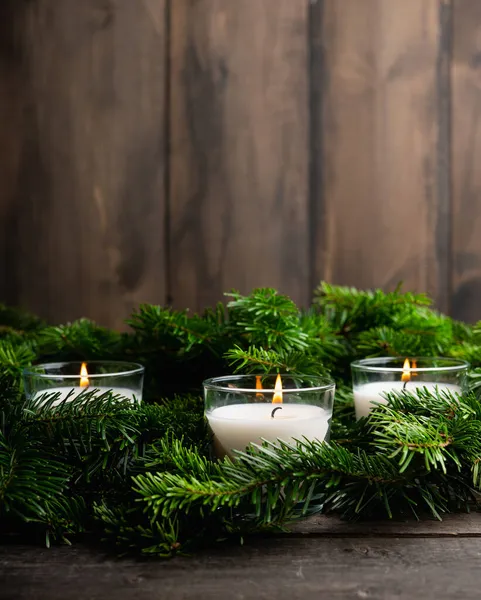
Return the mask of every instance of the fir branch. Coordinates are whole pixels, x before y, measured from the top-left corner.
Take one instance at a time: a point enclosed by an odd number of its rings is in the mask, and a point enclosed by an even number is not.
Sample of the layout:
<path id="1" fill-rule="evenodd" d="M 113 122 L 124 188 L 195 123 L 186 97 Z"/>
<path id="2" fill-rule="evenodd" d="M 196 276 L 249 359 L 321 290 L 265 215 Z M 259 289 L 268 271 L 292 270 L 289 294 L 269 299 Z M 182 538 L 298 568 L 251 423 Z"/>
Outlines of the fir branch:
<path id="1" fill-rule="evenodd" d="M 356 344 L 357 354 L 361 356 L 386 356 L 386 355 L 398 357 L 413 356 L 436 356 L 443 355 L 448 349 L 452 341 L 451 337 L 445 338 L 440 337 L 436 331 L 428 327 L 425 329 L 398 330 L 387 327 L 377 327 L 359 334 Z"/>
<path id="2" fill-rule="evenodd" d="M 12 343 L 10 340 L 3 340 L 0 346 L 0 375 L 12 377 L 14 380 L 19 379 L 23 369 L 28 366 L 30 366 L 35 359 L 36 356 L 33 344 L 30 342 L 23 342 L 19 344 Z"/>
<path id="3" fill-rule="evenodd" d="M 278 293 L 274 288 L 257 288 L 252 291 L 250 295 L 245 296 L 235 291 L 231 292 L 225 295 L 234 299 L 228 303 L 229 312 L 231 319 L 239 320 L 239 316 L 247 314 L 251 314 L 256 318 L 262 318 L 268 315 L 274 318 L 287 318 L 291 317 L 296 318 L 298 314 L 298 309 L 294 302 L 286 296 Z"/>
<path id="4" fill-rule="evenodd" d="M 431 302 L 424 294 L 403 293 L 398 289 L 390 293 L 385 293 L 380 290 L 373 290 L 363 291 L 352 288 L 340 286 L 334 286 L 323 281 L 314 293 L 314 304 L 320 307 L 334 328 L 345 335 L 350 335 L 354 333 L 375 327 L 389 326 L 395 317 L 405 310 L 412 311 L 413 308 L 430 306 Z"/>
<path id="5" fill-rule="evenodd" d="M 481 368 L 470 372 L 471 393 L 458 395 L 424 389 L 388 394 L 389 404 L 377 407 L 366 420 L 354 421 L 349 362 L 365 355 L 421 356 L 447 355 L 464 358 L 481 365 L 481 327 L 456 322 L 429 308 L 430 302 L 424 295 L 374 290 L 368 292 L 322 284 L 311 309 L 301 312 L 290 299 L 269 288 L 258 289 L 248 296 L 234 292 L 226 310 L 222 304 L 199 315 L 144 304 L 129 320 L 133 333 L 117 334 L 84 319 L 64 326 L 47 327 L 40 321 L 0 307 L 0 516 L 2 527 L 22 525 L 45 531 L 47 541 L 90 530 L 114 542 L 119 550 L 169 556 L 231 536 L 283 526 L 290 521 L 317 512 L 335 511 L 352 519 L 369 515 L 420 514 L 427 509 L 437 519 L 450 510 L 464 510 L 477 501 L 474 493 L 481 488 Z M 203 401 L 197 396 L 176 397 L 175 392 L 193 389 L 198 394 L 203 377 L 231 372 L 232 368 L 249 373 L 334 374 L 337 385 L 330 444 L 301 440 L 294 445 L 267 443 L 238 454 L 235 461 L 210 461 L 210 436 L 203 413 Z M 53 358 L 60 360 L 110 358 L 140 361 L 146 365 L 145 398 L 157 400 L 155 404 L 134 405 L 117 396 L 88 391 L 61 403 L 59 394 L 25 401 L 21 391 L 20 376 L 23 366 Z"/>
<path id="6" fill-rule="evenodd" d="M 44 321 L 27 311 L 12 307 L 4 304 L 0 304 L 0 331 L 14 333 L 19 336 L 30 336 L 38 333 L 45 325 Z"/>
<path id="7" fill-rule="evenodd" d="M 369 456 L 365 453 L 353 454 L 344 448 L 315 442 L 304 441 L 294 446 L 282 443 L 277 446 L 267 442 L 263 447 L 254 446 L 245 452 L 236 454 L 236 463 L 229 460 L 209 466 L 204 462 L 199 463 L 193 456 L 189 464 L 188 474 L 164 473 L 149 473 L 135 477 L 136 491 L 153 511 L 164 518 L 200 507 L 213 511 L 223 508 L 250 508 L 251 518 L 259 526 L 276 523 L 281 524 L 319 510 L 320 506 L 349 510 L 350 506 L 342 490 L 342 484 L 349 480 L 352 485 L 372 486 L 382 497 L 382 488 L 403 481 L 393 464 L 383 456 Z M 179 448 L 173 447 L 173 453 L 179 453 Z"/>
<path id="8" fill-rule="evenodd" d="M 371 423 L 374 427 L 373 435 L 375 439 L 374 446 L 383 451 L 392 450 L 388 458 L 399 458 L 400 473 L 406 471 L 415 455 L 421 453 L 424 457 L 426 471 L 439 468 L 446 474 L 446 463 L 449 458 L 460 468 L 460 462 L 455 452 L 448 447 L 453 445 L 453 439 L 449 433 L 447 422 L 438 424 L 434 426 L 427 417 L 421 415 L 407 414 L 403 415 L 402 421 L 399 420 L 399 413 L 388 406 L 379 409 L 371 419 Z"/>
<path id="9" fill-rule="evenodd" d="M 274 346 L 281 350 L 304 350 L 308 347 L 309 335 L 299 326 L 299 312 L 295 304 L 287 297 L 270 288 L 261 288 L 253 291 L 250 296 L 243 296 L 235 291 L 228 295 L 235 299 L 228 303 L 230 328 L 244 334 L 250 344 L 268 349 Z"/>
<path id="10" fill-rule="evenodd" d="M 460 343 L 456 343 L 451 347 L 450 347 L 446 354 L 450 357 L 458 359 L 467 361 L 473 368 L 477 368 L 481 367 L 481 346 L 467 341 L 464 341 Z"/>
<path id="11" fill-rule="evenodd" d="M 255 373 L 267 374 L 279 372 L 312 375 L 318 375 L 325 370 L 319 360 L 319 357 L 311 356 L 307 352 L 279 350 L 268 350 L 252 346 L 245 349 L 238 346 L 236 346 L 226 353 L 225 357 L 229 365 L 234 368 L 234 372 Z"/>
<path id="12" fill-rule="evenodd" d="M 171 349 L 181 350 L 187 354 L 194 346 L 208 343 L 212 337 L 212 319 L 206 320 L 197 315 L 189 315 L 187 311 L 176 311 L 152 305 L 141 305 L 138 313 L 134 313 L 127 322 L 137 334 L 149 341 Z M 214 329 L 218 326 L 214 324 Z"/>
<path id="13" fill-rule="evenodd" d="M 83 360 L 110 357 L 117 353 L 121 338 L 120 334 L 99 326 L 87 319 L 81 319 L 65 325 L 47 327 L 40 331 L 38 338 L 39 349 L 38 354 L 43 359 L 47 358 L 51 361 L 56 359 L 69 360 Z"/>
<path id="14" fill-rule="evenodd" d="M 34 518 L 41 519 L 46 516 L 48 507 L 54 498 L 62 494 L 66 487 L 69 477 L 69 467 L 43 448 L 39 448 L 37 444 L 21 436 L 17 436 L 9 441 L 0 433 L 0 512 L 11 512 L 27 521 Z"/>

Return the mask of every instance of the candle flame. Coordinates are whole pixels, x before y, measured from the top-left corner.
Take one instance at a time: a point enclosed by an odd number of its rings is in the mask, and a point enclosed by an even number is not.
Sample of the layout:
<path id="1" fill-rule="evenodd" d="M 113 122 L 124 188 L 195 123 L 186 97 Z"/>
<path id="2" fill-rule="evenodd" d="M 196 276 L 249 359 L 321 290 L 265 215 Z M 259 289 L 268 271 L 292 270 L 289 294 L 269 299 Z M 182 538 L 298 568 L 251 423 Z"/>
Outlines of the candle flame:
<path id="1" fill-rule="evenodd" d="M 272 403 L 274 404 L 283 403 L 282 383 L 281 377 L 279 373 L 276 379 L 273 398 Z"/>
<path id="2" fill-rule="evenodd" d="M 263 388 L 260 375 L 256 375 L 256 389 L 258 390 L 262 390 Z M 256 393 L 256 398 L 261 399 L 263 399 L 263 394 L 261 393 Z"/>
<path id="3" fill-rule="evenodd" d="M 413 358 L 411 368 L 413 369 L 417 369 L 417 361 L 414 359 Z M 417 377 L 419 373 L 413 372 L 411 373 L 411 377 Z"/>
<path id="4" fill-rule="evenodd" d="M 82 363 L 80 373 L 80 387 L 86 387 L 89 385 L 89 381 L 87 368 L 86 363 Z"/>
<path id="5" fill-rule="evenodd" d="M 403 365 L 403 370 L 402 374 L 401 379 L 403 382 L 407 382 L 411 380 L 411 367 L 410 362 L 408 358 L 406 358 Z"/>

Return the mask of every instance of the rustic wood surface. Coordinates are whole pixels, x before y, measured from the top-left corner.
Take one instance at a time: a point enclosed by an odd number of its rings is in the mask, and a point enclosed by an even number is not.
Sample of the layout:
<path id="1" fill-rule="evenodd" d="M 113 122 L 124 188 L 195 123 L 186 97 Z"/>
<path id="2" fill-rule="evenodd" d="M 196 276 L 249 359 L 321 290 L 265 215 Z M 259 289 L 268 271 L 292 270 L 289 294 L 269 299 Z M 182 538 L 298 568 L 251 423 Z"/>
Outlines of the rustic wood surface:
<path id="1" fill-rule="evenodd" d="M 479 81 L 481 9 L 477 0 L 134 0 L 2 0 L 0 10 L 0 301 L 24 305 L 55 322 L 85 315 L 116 328 L 136 303 L 152 302 L 199 309 L 220 299 L 232 286 L 246 293 L 256 286 L 274 285 L 305 305 L 315 284 L 322 278 L 342 284 L 391 289 L 402 279 L 406 288 L 430 292 L 441 309 L 470 322 L 481 318 L 481 211 L 479 163 L 481 98 Z"/>
<path id="2" fill-rule="evenodd" d="M 5 0 L 0 28 L 10 42 L 3 45 L 1 74 L 8 69 L 9 96 L 0 93 L 1 141 L 0 159 L 5 153 L 8 161 L 0 166 L 2 195 L 0 205 L 0 288 L 3 302 L 26 306 L 55 322 L 85 316 L 118 326 L 138 302 L 159 301 L 165 294 L 164 186 L 165 156 L 165 69 L 166 37 L 165 0 L 81 0 L 36 0 L 32 2 Z"/>
<path id="3" fill-rule="evenodd" d="M 102 600 L 113 597 L 120 600 L 164 598 L 177 599 L 246 599 L 287 600 L 318 598 L 389 600 L 421 598 L 428 600 L 437 600 L 457 598 L 478 599 L 481 582 L 481 515 L 459 515 L 448 517 L 444 522 L 345 524 L 331 518 L 318 518 L 299 526 L 292 534 L 265 538 L 248 538 L 243 545 L 220 546 L 195 556 L 167 561 L 116 559 L 88 546 L 56 547 L 49 550 L 9 544 L 0 546 L 0 599 L 5 600 Z"/>
<path id="4" fill-rule="evenodd" d="M 320 37 L 324 48 L 324 59 L 312 76 L 324 79 L 323 101 L 318 109 L 323 112 L 318 121 L 317 135 L 322 136 L 322 153 L 316 158 L 317 170 L 322 178 L 323 207 L 316 230 L 317 268 L 318 277 L 362 287 L 382 286 L 391 289 L 402 280 L 408 288 L 426 291 L 436 297 L 440 308 L 448 308 L 448 238 L 449 196 L 446 136 L 449 112 L 444 97 L 448 92 L 449 60 L 446 29 L 449 25 L 448 3 L 437 0 L 342 0 L 324 0 L 318 15 L 322 22 Z"/>
<path id="5" fill-rule="evenodd" d="M 481 288 L 481 255 L 480 251 L 481 229 L 481 171 L 479 167 L 481 155 L 481 81 L 480 77 L 481 55 L 481 3 L 476 0 L 463 0 L 454 3 L 454 36 L 452 78 L 452 104 L 453 196 L 452 218 L 453 228 L 453 314 L 458 318 L 464 318 L 473 321 L 481 318 L 480 306 Z"/>
<path id="6" fill-rule="evenodd" d="M 234 287 L 245 290 L 258 286 L 272 286 L 289 293 L 295 301 L 305 304 L 309 301 L 308 224 L 308 3 L 303 0 L 248 1 L 202 0 L 176 0 L 172 5 L 171 105 L 170 250 L 173 300 L 176 305 L 197 309 L 222 299 L 222 294 Z"/>

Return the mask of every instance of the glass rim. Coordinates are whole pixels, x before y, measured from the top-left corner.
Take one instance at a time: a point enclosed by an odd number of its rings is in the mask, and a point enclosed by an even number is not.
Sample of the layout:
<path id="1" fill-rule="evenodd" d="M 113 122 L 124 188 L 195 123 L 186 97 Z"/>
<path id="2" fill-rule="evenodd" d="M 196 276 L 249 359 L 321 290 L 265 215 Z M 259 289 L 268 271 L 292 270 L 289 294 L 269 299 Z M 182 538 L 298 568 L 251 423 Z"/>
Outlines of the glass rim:
<path id="1" fill-rule="evenodd" d="M 51 368 L 61 368 L 67 365 L 72 365 L 77 364 L 81 366 L 83 362 L 89 365 L 110 365 L 123 366 L 125 370 L 106 373 L 96 373 L 94 374 L 88 373 L 88 379 L 91 380 L 109 378 L 120 376 L 129 376 L 144 373 L 145 367 L 139 363 L 124 361 L 107 360 L 107 361 L 94 360 L 90 361 L 65 361 L 48 363 L 43 363 L 24 368 L 22 372 L 24 376 L 34 376 L 41 379 L 72 380 L 81 378 L 80 370 L 78 374 L 51 374 L 38 372 L 40 369 Z"/>
<path id="2" fill-rule="evenodd" d="M 255 373 L 250 375 L 230 375 L 211 378 L 204 380 L 202 386 L 206 389 L 219 391 L 223 391 L 231 393 L 249 393 L 276 394 L 275 388 L 268 389 L 246 388 L 233 388 L 220 384 L 230 382 L 241 381 L 250 378 L 256 377 Z M 286 378 L 307 378 L 318 381 L 319 385 L 299 388 L 282 388 L 283 395 L 292 394 L 303 392 L 326 391 L 335 389 L 336 385 L 335 381 L 331 378 L 326 376 L 312 376 L 300 374 L 298 375 L 292 374 L 280 373 L 281 379 Z M 268 374 L 267 377 L 277 377 L 277 374 Z"/>
<path id="3" fill-rule="evenodd" d="M 425 372 L 454 371 L 458 371 L 469 368 L 470 363 L 464 360 L 460 359 L 444 357 L 408 357 L 410 361 L 429 361 L 441 363 L 445 363 L 445 367 L 441 365 L 429 367 L 410 367 L 408 372 L 420 373 Z M 395 361 L 403 361 L 402 357 L 377 357 L 357 360 L 351 363 L 351 368 L 355 370 L 360 370 L 374 372 L 381 372 L 386 373 L 388 372 L 401 373 L 405 371 L 402 365 L 398 367 L 388 366 L 383 366 Z"/>

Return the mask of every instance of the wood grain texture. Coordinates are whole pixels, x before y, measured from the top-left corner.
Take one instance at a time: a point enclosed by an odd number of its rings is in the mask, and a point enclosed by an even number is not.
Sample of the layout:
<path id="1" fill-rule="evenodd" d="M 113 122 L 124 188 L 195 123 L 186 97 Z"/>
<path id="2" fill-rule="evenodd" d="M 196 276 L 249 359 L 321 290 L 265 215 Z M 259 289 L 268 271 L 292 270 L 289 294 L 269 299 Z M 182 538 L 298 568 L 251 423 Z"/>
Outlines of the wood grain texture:
<path id="1" fill-rule="evenodd" d="M 449 297 L 449 56 L 450 0 L 324 0 L 319 8 L 313 8 L 313 17 L 319 19 L 319 33 L 313 37 L 315 51 L 322 56 L 319 68 L 311 62 L 312 77 L 322 79 L 322 100 L 313 116 L 313 135 L 318 136 L 319 155 L 313 158 L 312 199 L 316 236 L 313 255 L 315 278 L 353 286 L 394 288 L 399 281 L 404 281 L 406 289 L 428 292 L 435 297 L 440 308 L 448 309 Z M 322 179 L 316 187 L 317 177 Z"/>
<path id="2" fill-rule="evenodd" d="M 481 3 L 476 0 L 454 0 L 454 16 L 452 79 L 452 159 L 453 181 L 453 316 L 473 322 L 481 319 L 481 171 L 479 167 L 481 157 Z"/>
<path id="3" fill-rule="evenodd" d="M 309 297 L 308 172 L 308 0 L 176 0 L 172 4 L 171 39 L 171 98 L 170 241 L 172 302 L 177 306 L 198 309 L 222 299 L 222 293 L 234 287 L 246 293 L 256 286 L 272 286 L 291 295 L 295 301 L 306 305 Z"/>
<path id="4" fill-rule="evenodd" d="M 0 102 L 3 153 L 9 158 L 2 162 L 2 198 L 0 204 L 0 297 L 10 303 L 24 305 L 56 323 L 86 315 L 106 325 L 119 327 L 134 305 L 143 302 L 165 302 L 164 191 L 165 148 L 165 63 L 166 55 L 165 0 L 37 0 L 33 2 L 4 0 L 2 10 L 9 14 L 2 24 L 12 43 L 1 43 L 0 78 L 11 86 Z"/>
<path id="5" fill-rule="evenodd" d="M 481 582 L 481 558 L 479 550 L 480 538 L 424 539 L 366 538 L 289 538 L 248 539 L 243 546 L 222 546 L 191 558 L 179 558 L 170 562 L 160 561 L 113 560 L 99 552 L 79 546 L 45 549 L 5 546 L 0 548 L 0 599 L 5 600 L 102 600 L 113 597 L 119 600 L 149 600 L 153 598 L 219 600 L 265 600 L 348 599 L 393 600 L 422 598 L 426 600 L 478 599 Z"/>
<path id="6" fill-rule="evenodd" d="M 426 515 L 419 520 L 412 519 L 403 521 L 386 519 L 377 521 L 368 520 L 364 521 L 349 521 L 341 520 L 335 516 L 324 516 L 312 517 L 298 522 L 290 527 L 290 533 L 314 536 L 339 537 L 419 537 L 481 537 L 481 516 L 477 513 L 467 513 L 465 514 L 450 514 L 445 516 L 442 521 L 435 520 Z"/>

